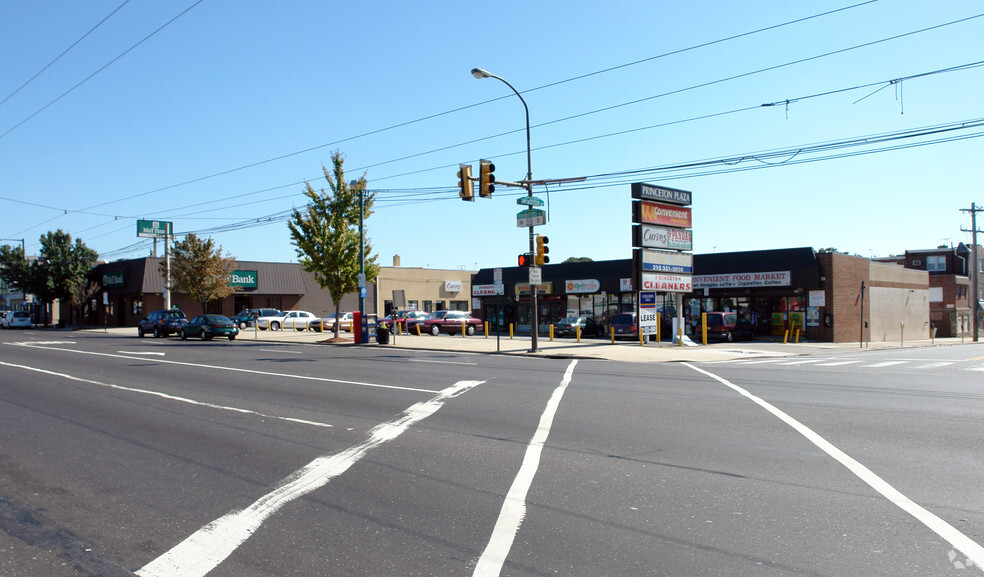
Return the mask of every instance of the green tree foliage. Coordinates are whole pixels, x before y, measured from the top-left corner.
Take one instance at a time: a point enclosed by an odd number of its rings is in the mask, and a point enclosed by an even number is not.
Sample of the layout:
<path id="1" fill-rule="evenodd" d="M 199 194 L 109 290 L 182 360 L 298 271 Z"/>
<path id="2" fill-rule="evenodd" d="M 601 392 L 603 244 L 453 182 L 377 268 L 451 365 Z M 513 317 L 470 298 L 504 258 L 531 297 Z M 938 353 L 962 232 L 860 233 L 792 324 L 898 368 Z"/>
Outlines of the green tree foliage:
<path id="1" fill-rule="evenodd" d="M 201 304 L 202 314 L 206 314 L 208 302 L 226 297 L 234 292 L 234 288 L 229 285 L 229 277 L 236 265 L 235 259 L 228 255 L 223 256 L 221 246 L 217 246 L 211 238 L 203 240 L 193 233 L 187 235 L 184 240 L 174 244 L 171 257 L 171 269 L 172 287 L 174 291 L 191 295 Z M 160 265 L 161 275 L 165 274 L 165 264 L 163 260 Z"/>
<path id="2" fill-rule="evenodd" d="M 569 257 L 562 263 L 568 263 L 589 262 L 594 262 L 590 257 Z"/>
<path id="3" fill-rule="evenodd" d="M 60 230 L 53 232 L 49 232 L 39 238 L 41 248 L 37 259 L 31 262 L 26 259 L 22 248 L 0 247 L 0 275 L 12 288 L 34 295 L 43 306 L 45 312 L 44 325 L 48 324 L 47 312 L 50 304 L 58 298 L 74 304 L 74 296 L 87 281 L 87 277 L 97 259 L 97 253 L 88 247 L 78 238 L 73 244 L 71 235 Z"/>
<path id="4" fill-rule="evenodd" d="M 353 187 L 347 184 L 343 168 L 344 158 L 337 149 L 331 156 L 333 168 L 331 172 L 323 165 L 323 172 L 329 186 L 329 191 L 317 191 L 307 182 L 305 194 L 310 202 L 302 209 L 295 209 L 288 225 L 299 262 L 305 270 L 312 273 L 322 289 L 327 289 L 335 305 L 336 319 L 341 312 L 341 300 L 344 295 L 358 290 L 359 258 L 359 243 L 360 195 L 364 195 L 362 214 L 364 226 L 372 212 L 375 195 L 365 193 L 366 182 L 364 176 Z M 364 247 L 366 283 L 375 281 L 379 271 L 376 255 L 372 255 L 371 242 L 366 238 Z M 336 322 L 333 336 L 338 337 L 339 326 Z"/>

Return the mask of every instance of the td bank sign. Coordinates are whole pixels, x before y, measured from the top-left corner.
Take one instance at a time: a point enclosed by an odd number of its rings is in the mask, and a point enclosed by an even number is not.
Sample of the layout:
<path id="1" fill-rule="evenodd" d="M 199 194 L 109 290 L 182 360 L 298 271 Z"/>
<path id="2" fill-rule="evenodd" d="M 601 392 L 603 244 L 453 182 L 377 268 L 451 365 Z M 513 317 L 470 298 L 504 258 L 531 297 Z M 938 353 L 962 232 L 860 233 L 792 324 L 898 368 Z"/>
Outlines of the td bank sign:
<path id="1" fill-rule="evenodd" d="M 257 288 L 258 273 L 254 270 L 233 270 L 229 277 L 229 286 L 240 288 Z"/>

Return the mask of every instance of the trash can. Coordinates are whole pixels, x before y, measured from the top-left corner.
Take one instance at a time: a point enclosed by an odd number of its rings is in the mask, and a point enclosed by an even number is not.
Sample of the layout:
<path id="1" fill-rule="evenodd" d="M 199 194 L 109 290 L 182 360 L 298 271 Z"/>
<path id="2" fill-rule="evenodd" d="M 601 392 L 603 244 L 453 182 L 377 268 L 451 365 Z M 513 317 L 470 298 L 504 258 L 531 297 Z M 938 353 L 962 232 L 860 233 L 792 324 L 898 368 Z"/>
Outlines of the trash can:
<path id="1" fill-rule="evenodd" d="M 389 344 L 389 332 L 387 328 L 383 326 L 378 326 L 376 329 L 376 335 L 377 343 L 383 345 Z"/>

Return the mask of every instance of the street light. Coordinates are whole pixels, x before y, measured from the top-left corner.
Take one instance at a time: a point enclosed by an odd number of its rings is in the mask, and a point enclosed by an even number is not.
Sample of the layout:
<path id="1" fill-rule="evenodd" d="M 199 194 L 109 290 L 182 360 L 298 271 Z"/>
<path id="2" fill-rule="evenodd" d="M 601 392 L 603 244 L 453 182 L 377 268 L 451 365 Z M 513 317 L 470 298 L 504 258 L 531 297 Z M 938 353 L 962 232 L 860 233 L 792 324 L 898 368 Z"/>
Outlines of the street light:
<path id="1" fill-rule="evenodd" d="M 525 182 L 529 198 L 533 196 L 530 131 L 529 109 L 521 94 L 506 80 L 481 68 L 473 68 L 471 73 L 476 79 L 491 78 L 499 80 L 511 89 L 520 100 L 524 107 L 526 124 L 527 156 L 527 163 L 528 169 Z M 530 283 L 531 303 L 531 352 L 538 352 L 538 322 L 537 287 Z M 531 224 L 529 228 L 529 253 L 535 254 L 534 228 Z"/>
<path id="2" fill-rule="evenodd" d="M 365 316 L 365 295 L 366 287 L 364 245 L 364 201 L 365 183 L 360 188 L 360 182 L 362 179 L 350 181 L 350 188 L 356 189 L 359 194 L 359 262 L 360 270 L 358 279 L 359 291 L 359 309 L 360 327 L 358 327 L 358 336 L 355 340 L 360 343 L 362 338 L 361 325 Z"/>

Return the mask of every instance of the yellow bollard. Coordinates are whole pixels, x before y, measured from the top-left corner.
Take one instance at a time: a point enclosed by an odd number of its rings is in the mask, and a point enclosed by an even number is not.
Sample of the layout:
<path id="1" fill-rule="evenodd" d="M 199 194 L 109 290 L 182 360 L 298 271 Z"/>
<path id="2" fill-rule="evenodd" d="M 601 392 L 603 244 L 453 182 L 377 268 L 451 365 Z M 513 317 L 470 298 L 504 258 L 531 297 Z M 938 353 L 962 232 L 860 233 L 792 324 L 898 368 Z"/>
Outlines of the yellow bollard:
<path id="1" fill-rule="evenodd" d="M 679 329 L 678 340 L 678 346 L 683 346 L 683 341 L 684 331 L 682 325 Z"/>
<path id="2" fill-rule="evenodd" d="M 419 322 L 416 326 L 415 324 L 417 335 L 417 336 L 421 336 L 420 325 L 420 323 Z"/>
<path id="3" fill-rule="evenodd" d="M 509 325 L 509 337 L 511 341 L 514 337 L 514 326 L 511 322 Z"/>
<path id="4" fill-rule="evenodd" d="M 461 332 L 463 339 L 466 335 L 466 327 L 467 323 L 466 321 L 462 321 L 461 328 L 462 330 Z"/>
<path id="5" fill-rule="evenodd" d="M 795 342 L 797 345 L 799 341 L 800 331 L 799 329 L 796 330 Z"/>
<path id="6" fill-rule="evenodd" d="M 788 343 L 789 330 L 786 330 L 784 333 L 784 338 L 783 343 L 786 344 Z"/>
<path id="7" fill-rule="evenodd" d="M 702 313 L 701 312 L 702 334 L 702 344 L 707 346 L 707 316 L 706 312 Z"/>
<path id="8" fill-rule="evenodd" d="M 615 342 L 615 335 L 613 330 L 609 324 L 609 332 L 611 339 L 611 343 L 614 344 Z"/>
<path id="9" fill-rule="evenodd" d="M 489 334 L 490 323 L 487 321 L 483 323 L 483 325 L 485 338 L 488 338 Z"/>
<path id="10" fill-rule="evenodd" d="M 641 326 L 638 327 L 639 342 L 640 346 L 644 346 L 644 335 Z"/>
<path id="11" fill-rule="evenodd" d="M 576 325 L 576 342 L 580 343 L 581 339 L 581 334 L 580 325 Z"/>
<path id="12" fill-rule="evenodd" d="M 551 343 L 554 339 L 554 325 L 550 323 L 549 328 L 549 340 Z"/>
<path id="13" fill-rule="evenodd" d="M 661 341 L 661 317 L 660 313 L 656 313 L 656 342 L 658 345 Z"/>

